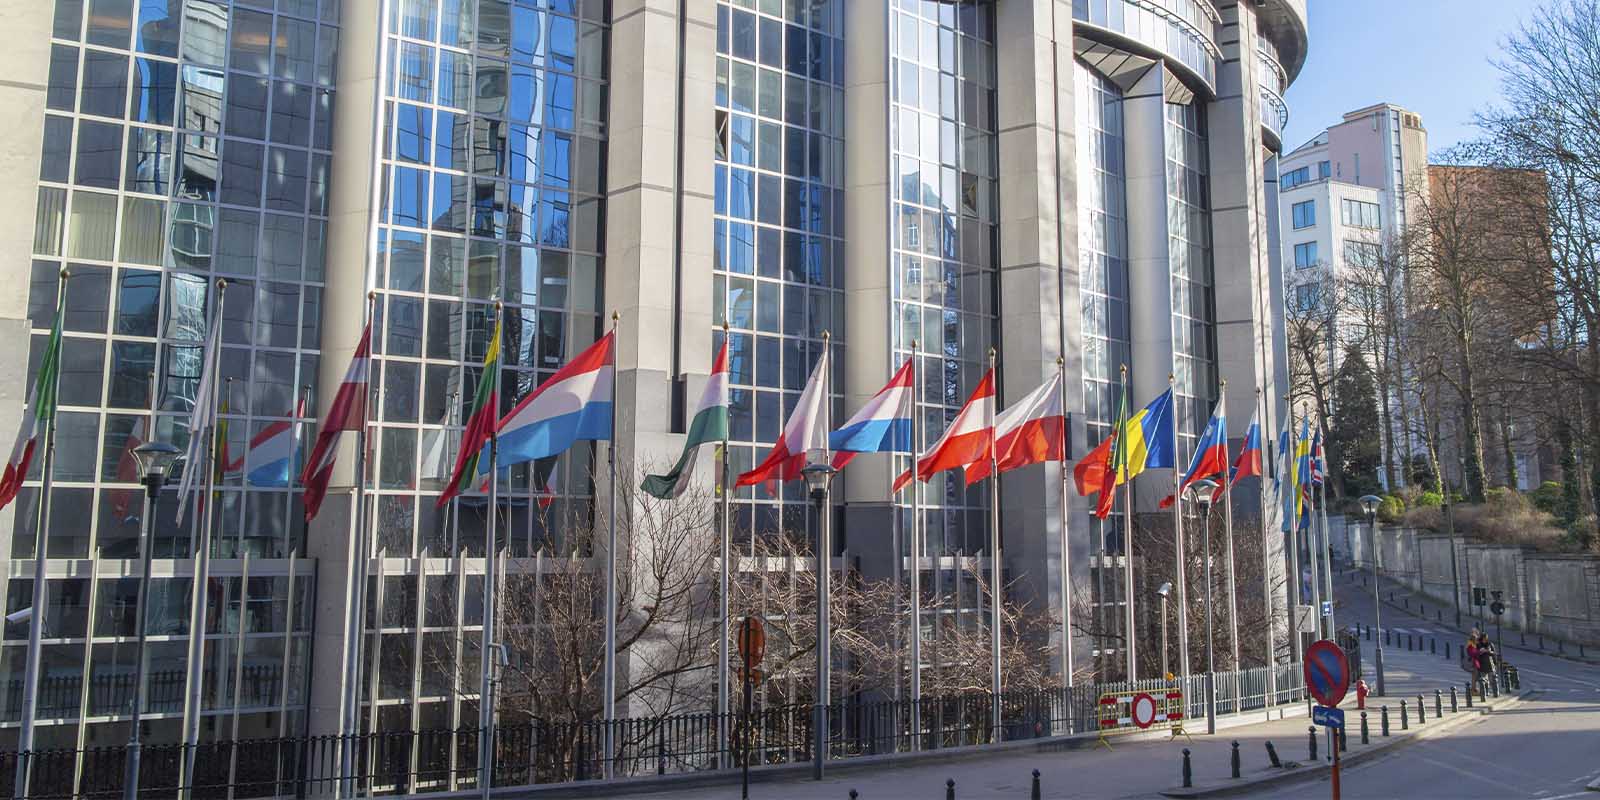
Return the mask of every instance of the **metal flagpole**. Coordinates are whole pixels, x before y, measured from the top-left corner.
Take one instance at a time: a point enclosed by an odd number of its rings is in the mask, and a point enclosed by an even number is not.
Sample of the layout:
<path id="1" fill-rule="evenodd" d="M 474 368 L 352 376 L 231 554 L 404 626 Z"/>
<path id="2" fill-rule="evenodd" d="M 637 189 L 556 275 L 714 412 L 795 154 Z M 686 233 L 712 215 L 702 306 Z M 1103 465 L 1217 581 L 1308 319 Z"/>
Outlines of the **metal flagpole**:
<path id="1" fill-rule="evenodd" d="M 1235 691 L 1234 697 L 1239 698 L 1238 686 L 1239 674 L 1241 668 L 1238 635 L 1238 612 L 1232 506 L 1233 477 L 1231 473 L 1232 457 L 1226 425 L 1226 402 L 1227 382 L 1223 379 L 1220 383 L 1219 405 L 1223 410 L 1224 429 L 1222 433 L 1222 444 L 1224 451 L 1222 474 L 1224 508 L 1226 560 L 1229 600 L 1229 627 L 1232 659 L 1231 666 L 1234 673 Z"/>
<path id="2" fill-rule="evenodd" d="M 206 623 L 211 544 L 214 527 L 216 497 L 215 492 L 216 466 L 213 462 L 217 451 L 217 415 L 219 382 L 213 377 L 210 385 L 211 396 L 196 401 L 210 404 L 210 422 L 206 431 L 207 447 L 203 458 L 205 483 L 196 513 L 204 517 L 200 521 L 200 537 L 194 552 L 194 575 L 192 581 L 187 673 L 183 727 L 185 750 L 181 765 L 180 788 L 184 796 L 191 796 L 203 698 L 203 687 Z M 219 278 L 215 283 L 217 300 L 212 325 L 222 325 L 227 281 Z M 221 347 L 220 338 L 212 362 L 202 366 L 202 374 L 211 370 L 220 370 Z"/>
<path id="3" fill-rule="evenodd" d="M 719 611 L 721 630 L 717 652 L 718 656 L 717 685 L 717 712 L 719 720 L 719 741 L 725 745 L 718 748 L 723 768 L 730 768 L 729 725 L 729 695 L 731 688 L 729 671 L 731 626 L 730 611 L 731 507 L 730 469 L 731 463 L 728 447 L 728 425 L 724 424 L 720 450 L 716 486 L 720 514 Z M 722 326 L 725 347 L 729 334 L 729 325 L 725 319 Z M 725 392 L 722 401 L 726 404 L 727 397 Z"/>
<path id="4" fill-rule="evenodd" d="M 603 670 L 604 777 L 609 780 L 613 774 L 615 751 L 616 673 L 616 637 L 617 593 L 616 582 L 617 560 L 617 462 L 616 344 L 615 337 L 620 317 L 620 313 L 614 310 L 611 316 L 613 341 L 611 358 L 612 386 L 610 430 L 607 450 L 609 490 L 608 538 L 606 558 L 606 571 Z"/>
<path id="5" fill-rule="evenodd" d="M 42 637 L 45 613 L 46 585 L 47 532 L 53 485 L 53 470 L 56 417 L 55 403 L 53 399 L 44 434 L 44 452 L 42 460 L 42 480 L 35 534 L 31 616 L 24 677 L 22 717 L 17 749 L 19 755 L 14 785 L 14 796 L 19 799 L 27 796 L 33 746 L 34 721 L 37 714 L 37 698 L 41 667 Z M 63 268 L 59 272 L 56 312 L 58 317 L 62 314 L 67 283 L 70 278 L 70 270 Z M 60 371 L 58 349 L 56 371 L 51 394 L 58 397 Z M 35 398 L 36 403 L 44 398 Z"/>
<path id="6" fill-rule="evenodd" d="M 1292 495 L 1297 491 L 1297 465 L 1295 455 L 1297 448 L 1294 427 L 1294 411 L 1290 395 L 1285 395 L 1287 423 L 1286 447 L 1281 455 L 1285 475 L 1280 478 L 1280 486 L 1287 488 L 1289 495 L 1283 505 L 1287 528 L 1285 538 L 1290 554 L 1290 576 L 1288 582 L 1291 597 L 1289 604 L 1289 621 L 1292 657 L 1295 663 L 1301 660 L 1302 644 L 1301 633 L 1298 627 L 1298 608 L 1301 598 L 1299 548 L 1296 536 L 1298 525 L 1298 517 L 1295 499 Z"/>
<path id="7" fill-rule="evenodd" d="M 1059 500 L 1061 517 L 1060 524 L 1060 589 L 1062 608 L 1061 634 L 1062 638 L 1061 651 L 1063 684 L 1070 689 L 1073 685 L 1073 669 L 1074 657 L 1071 634 L 1072 623 L 1069 537 L 1070 503 L 1068 462 L 1071 456 L 1069 449 L 1071 439 L 1069 418 L 1065 415 L 1067 406 L 1065 364 L 1064 357 L 1057 357 L 1059 398 L 1063 415 L 1062 419 Z"/>
<path id="8" fill-rule="evenodd" d="M 492 422 L 489 435 L 488 510 L 486 525 L 482 607 L 483 618 L 480 651 L 479 754 L 480 796 L 487 800 L 493 783 L 495 735 L 495 707 L 494 686 L 498 652 L 496 640 L 498 585 L 497 557 L 498 553 L 498 444 L 499 392 L 501 387 L 500 366 L 503 360 L 496 351 L 494 362 L 495 375 L 488 399 L 496 405 L 491 411 Z M 496 300 L 494 304 L 495 322 L 491 336 L 500 336 L 504 302 Z M 499 342 L 491 341 L 487 347 L 497 349 Z M 530 462 L 529 475 L 533 484 L 533 464 Z"/>
<path id="9" fill-rule="evenodd" d="M 825 437 L 821 462 L 826 470 L 817 522 L 817 544 L 814 555 L 815 561 L 817 594 L 816 603 L 816 681 L 813 717 L 813 780 L 820 780 L 828 757 L 830 736 L 829 713 L 831 702 L 831 532 L 831 487 L 832 471 L 830 454 Z M 821 374 L 823 431 L 831 431 L 831 360 Z M 826 330 L 822 332 L 822 359 L 827 360 L 831 358 L 831 332 Z M 804 443 L 808 459 L 810 441 Z"/>
<path id="10" fill-rule="evenodd" d="M 1001 721 L 1001 693 L 1003 688 L 1001 670 L 1001 627 L 1004 590 L 1002 582 L 1003 563 L 1001 548 L 999 504 L 999 473 L 996 453 L 993 409 L 998 405 L 998 389 L 990 405 L 990 418 L 986 421 L 990 437 L 989 450 L 990 472 L 990 537 L 989 548 L 991 564 L 990 634 L 991 646 L 991 722 L 995 742 L 1002 738 Z M 995 374 L 997 351 L 992 346 L 989 350 L 989 365 L 991 377 Z"/>
<path id="11" fill-rule="evenodd" d="M 921 674 L 921 639 L 922 593 L 921 582 L 923 547 L 919 459 L 923 448 L 921 394 L 922 380 L 920 373 L 920 348 L 917 339 L 911 342 L 912 374 L 912 411 L 911 415 L 912 437 L 910 496 L 910 596 L 910 719 L 913 751 L 919 750 L 921 743 L 921 701 L 922 697 Z"/>
<path id="12" fill-rule="evenodd" d="M 1309 507 L 1313 498 L 1309 486 L 1296 485 L 1297 494 L 1305 496 L 1307 522 L 1305 538 L 1307 545 L 1307 564 L 1309 568 L 1315 637 L 1319 639 L 1323 638 L 1320 566 L 1314 510 Z M 1302 425 L 1308 418 L 1307 412 L 1302 408 Z M 1307 481 L 1312 480 L 1308 463 L 1308 473 L 1304 476 Z M 1296 468 L 1298 468 L 1298 443 L 1296 449 Z M 1296 524 L 1298 525 L 1300 514 L 1296 513 Z M 1308 462 L 1311 457 L 1308 452 Z"/>
<path id="13" fill-rule="evenodd" d="M 1124 602 L 1125 612 L 1124 616 L 1126 653 L 1125 658 L 1126 680 L 1130 682 L 1137 680 L 1137 652 L 1134 610 L 1133 538 L 1131 481 L 1124 478 L 1127 466 L 1126 433 L 1127 421 L 1125 417 L 1116 422 L 1125 429 L 1116 431 L 1119 440 L 1114 446 L 1117 456 L 1113 479 L 1113 492 L 1116 480 L 1123 479 L 1124 497 L 1124 510 L 1123 519 L 1124 535 L 1122 545 L 1125 586 Z M 1122 407 L 1126 408 L 1130 390 L 1127 365 L 1123 364 L 1121 368 Z"/>
<path id="14" fill-rule="evenodd" d="M 1268 529 L 1267 469 L 1268 461 L 1262 458 L 1261 473 L 1258 477 L 1258 497 L 1260 512 L 1262 558 L 1263 597 L 1265 605 L 1266 635 L 1266 650 L 1264 663 L 1267 669 L 1267 688 L 1269 699 L 1266 705 L 1271 706 L 1276 698 L 1276 656 L 1272 618 L 1274 604 L 1271 587 L 1271 560 Z M 1257 412 L 1264 411 L 1265 403 L 1261 388 L 1257 387 L 1255 391 Z M 1267 417 L 1264 413 L 1258 416 L 1258 437 L 1264 439 L 1261 426 L 1265 424 Z M 1265 442 L 1260 442 L 1261 447 L 1265 446 Z"/>
<path id="15" fill-rule="evenodd" d="M 1186 680 L 1190 674 L 1190 658 L 1188 636 L 1187 573 L 1187 553 L 1182 520 L 1183 502 L 1180 486 L 1182 475 L 1179 456 L 1179 432 L 1177 399 L 1174 390 L 1175 376 L 1169 372 L 1169 412 L 1172 416 L 1174 527 L 1175 579 L 1178 598 L 1177 607 L 1177 624 L 1180 678 Z"/>
<path id="16" fill-rule="evenodd" d="M 372 401 L 369 363 L 366 387 L 362 390 L 361 421 L 357 431 L 353 495 L 354 530 L 348 551 L 350 579 L 346 588 L 345 640 L 345 679 L 341 728 L 341 772 L 345 797 L 354 797 L 356 789 L 356 752 L 358 745 L 361 691 L 360 680 L 363 657 L 367 571 L 371 550 L 367 536 L 365 492 L 368 456 L 367 439 Z M 368 331 L 373 319 L 377 291 L 368 290 L 363 331 Z"/>
<path id="17" fill-rule="evenodd" d="M 1323 481 L 1318 486 L 1318 500 L 1322 533 L 1322 558 L 1324 595 L 1329 603 L 1329 612 L 1327 616 L 1327 638 L 1334 639 L 1336 635 L 1336 626 L 1333 611 L 1333 598 L 1331 536 L 1326 505 L 1326 486 L 1329 476 L 1324 459 L 1321 469 Z M 1326 433 L 1319 431 L 1319 437 L 1322 443 L 1322 451 L 1326 452 Z"/>

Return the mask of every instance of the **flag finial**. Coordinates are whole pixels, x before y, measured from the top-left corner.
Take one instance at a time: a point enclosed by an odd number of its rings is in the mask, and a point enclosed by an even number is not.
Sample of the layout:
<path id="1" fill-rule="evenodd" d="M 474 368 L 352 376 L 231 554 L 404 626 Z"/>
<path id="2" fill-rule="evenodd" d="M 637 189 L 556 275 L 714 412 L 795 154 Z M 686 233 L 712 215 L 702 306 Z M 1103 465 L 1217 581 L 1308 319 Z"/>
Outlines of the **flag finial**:
<path id="1" fill-rule="evenodd" d="M 375 289 L 367 291 L 367 299 L 370 301 L 375 300 L 377 293 Z"/>
<path id="2" fill-rule="evenodd" d="M 59 271 L 59 277 L 63 280 L 71 278 L 71 274 L 69 269 L 63 266 Z"/>
<path id="3" fill-rule="evenodd" d="M 1225 379 L 1221 379 L 1220 382 L 1220 387 L 1225 389 L 1227 385 L 1227 380 Z"/>
<path id="4" fill-rule="evenodd" d="M 216 282 L 216 287 L 220 290 L 225 290 L 228 284 L 227 280 L 224 278 L 219 278 Z"/>
<path id="5" fill-rule="evenodd" d="M 1175 377 L 1174 373 L 1169 372 L 1168 378 L 1169 386 L 1173 385 L 1175 382 Z"/>
<path id="6" fill-rule="evenodd" d="M 730 326 L 726 319 L 724 319 L 721 325 L 722 330 L 725 335 L 729 332 Z"/>
<path id="7" fill-rule="evenodd" d="M 1059 368 L 1064 367 L 1065 361 L 1063 356 L 1058 356 L 1056 360 L 1056 364 Z"/>
<path id="8" fill-rule="evenodd" d="M 620 321 L 620 311 L 613 310 L 611 316 L 611 320 L 614 326 Z"/>
<path id="9" fill-rule="evenodd" d="M 825 329 L 822 333 L 822 339 L 825 341 L 831 341 L 831 331 Z"/>

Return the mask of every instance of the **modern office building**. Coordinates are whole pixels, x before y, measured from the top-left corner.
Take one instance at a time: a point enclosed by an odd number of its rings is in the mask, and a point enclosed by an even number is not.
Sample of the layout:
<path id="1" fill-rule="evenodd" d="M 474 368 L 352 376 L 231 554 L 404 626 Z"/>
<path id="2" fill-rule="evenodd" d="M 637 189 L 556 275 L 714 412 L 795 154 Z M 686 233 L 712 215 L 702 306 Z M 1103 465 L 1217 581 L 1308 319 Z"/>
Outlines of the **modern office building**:
<path id="1" fill-rule="evenodd" d="M 1296 316 L 1330 315 L 1327 323 L 1314 326 L 1326 332 L 1328 341 L 1318 357 L 1320 375 L 1335 375 L 1349 345 L 1360 344 L 1375 372 L 1401 368 L 1398 354 L 1380 344 L 1384 337 L 1367 335 L 1373 322 L 1405 312 L 1403 306 L 1387 311 L 1377 289 L 1386 274 L 1393 279 L 1393 302 L 1403 305 L 1409 278 L 1405 263 L 1408 225 L 1419 218 L 1427 193 L 1427 135 L 1418 114 L 1387 102 L 1346 113 L 1339 124 L 1329 127 L 1281 158 L 1279 178 L 1282 259 L 1287 277 L 1286 299 Z M 1392 444 L 1412 435 L 1400 424 L 1385 425 L 1385 457 L 1414 449 Z M 1404 482 L 1403 457 L 1394 455 L 1393 475 Z M 1393 395 L 1394 419 L 1402 418 L 1399 405 L 1408 399 Z M 1337 302 L 1337 296 L 1366 298 L 1359 302 Z"/>
<path id="2" fill-rule="evenodd" d="M 442 670 L 417 654 L 469 642 L 480 631 L 472 600 L 483 576 L 484 503 L 435 510 L 493 324 L 493 300 L 506 303 L 503 398 L 506 408 L 604 331 L 617 311 L 618 456 L 628 466 L 668 463 L 682 447 L 686 398 L 697 397 L 726 322 L 732 355 L 732 461 L 746 469 L 772 444 L 823 346 L 833 348 L 832 419 L 843 420 L 909 356 L 919 358 L 927 442 L 943 429 L 997 349 L 1000 402 L 1017 399 L 1066 365 L 1074 458 L 1105 435 L 1117 410 L 1119 365 L 1129 365 L 1135 406 L 1175 385 L 1184 460 L 1226 381 L 1236 436 L 1259 406 L 1266 429 L 1277 430 L 1286 383 L 1278 215 L 1283 93 L 1307 57 L 1305 0 L 66 0 L 20 4 L 8 18 L 1 196 L 8 207 L 2 272 L 29 289 L 0 308 L 0 426 L 15 422 L 51 319 L 59 268 L 70 268 L 55 484 L 45 540 L 49 582 L 38 743 L 64 747 L 119 743 L 128 736 L 139 490 L 123 463 L 130 436 L 185 442 L 214 279 L 225 278 L 226 439 L 235 454 L 264 426 L 291 419 L 304 386 L 314 411 L 327 411 L 373 301 L 370 552 L 356 552 L 353 440 L 347 443 L 321 516 L 304 528 L 298 490 L 256 487 L 229 471 L 216 498 L 201 736 L 223 738 L 335 731 L 342 681 L 365 681 L 368 730 L 473 725 L 474 669 Z M 1063 555 L 1074 586 L 1087 585 L 1101 542 L 1086 500 L 1073 498 L 1063 538 L 1057 465 L 1007 473 L 1000 506 L 1003 569 L 1023 598 L 1059 607 Z M 156 517 L 149 737 L 173 739 L 181 719 L 194 526 L 175 522 L 170 488 Z M 835 544 L 878 575 L 911 567 L 901 530 L 910 511 L 888 488 L 907 458 L 861 456 L 835 482 Z M 565 512 L 589 513 L 604 444 L 501 479 L 513 572 L 577 547 L 529 501 L 547 482 Z M 946 474 L 925 490 L 926 586 L 958 563 L 989 565 L 989 493 Z M 7 611 L 28 607 L 40 500 L 36 475 L 0 524 Z M 748 488 L 733 500 L 737 545 L 814 525 L 800 485 L 775 498 Z M 372 585 L 364 672 L 342 670 L 350 559 L 366 559 Z M 0 746 L 15 741 L 26 629 L 11 625 L 0 648 Z M 1138 486 L 1138 507 L 1153 511 L 1166 490 Z"/>

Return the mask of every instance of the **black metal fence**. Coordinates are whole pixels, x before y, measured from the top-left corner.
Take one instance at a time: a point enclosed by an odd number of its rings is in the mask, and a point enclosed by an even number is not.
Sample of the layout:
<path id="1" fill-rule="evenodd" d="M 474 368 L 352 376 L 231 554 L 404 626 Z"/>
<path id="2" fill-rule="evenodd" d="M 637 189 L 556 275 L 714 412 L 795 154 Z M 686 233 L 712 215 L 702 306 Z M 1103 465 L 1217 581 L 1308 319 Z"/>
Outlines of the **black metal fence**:
<path id="1" fill-rule="evenodd" d="M 146 744 L 142 753 L 141 790 L 150 796 L 173 796 L 187 783 L 196 798 L 311 797 L 329 795 L 345 782 L 342 794 L 374 796 L 469 790 L 478 786 L 480 728 L 467 728 L 215 742 L 196 747 L 193 778 L 183 779 L 180 770 L 186 750 L 182 744 Z M 814 709 L 807 704 L 763 707 L 750 715 L 709 713 L 574 723 L 538 721 L 498 725 L 494 730 L 494 786 L 510 786 L 596 780 L 607 776 L 607 737 L 611 740 L 610 776 L 625 777 L 738 768 L 747 756 L 753 766 L 805 763 L 812 759 Z M 922 698 L 919 702 L 851 697 L 831 705 L 826 713 L 828 758 L 839 759 L 1097 732 L 1099 700 L 1106 693 L 1172 689 L 1175 683 L 1148 680 L 1005 692 L 998 698 L 1000 727 L 994 726 L 995 697 L 983 691 Z M 120 746 L 31 752 L 29 800 L 120 798 L 127 751 Z M 1298 664 L 1219 673 L 1211 679 L 1218 713 L 1224 714 L 1305 701 Z M 1206 675 L 1183 682 L 1188 717 L 1203 717 L 1206 710 Z M 0 786 L 10 786 L 20 763 L 18 753 L 0 753 Z"/>

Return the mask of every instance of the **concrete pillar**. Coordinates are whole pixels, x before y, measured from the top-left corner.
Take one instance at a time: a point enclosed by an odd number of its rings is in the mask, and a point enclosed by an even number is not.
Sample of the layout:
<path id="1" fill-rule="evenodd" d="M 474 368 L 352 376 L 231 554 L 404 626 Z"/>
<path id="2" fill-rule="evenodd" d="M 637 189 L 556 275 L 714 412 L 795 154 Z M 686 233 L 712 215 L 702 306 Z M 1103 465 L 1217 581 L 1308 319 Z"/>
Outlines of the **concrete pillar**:
<path id="1" fill-rule="evenodd" d="M 1041 0 L 1031 3 L 1000 3 L 996 10 L 997 72 L 1001 77 L 997 89 L 1001 253 L 999 264 L 999 375 L 1003 405 L 1009 405 L 1058 373 L 1057 358 L 1065 355 L 1068 411 L 1076 410 L 1074 445 L 1083 452 L 1081 328 L 1079 295 L 1075 84 L 1071 2 Z M 1002 548 L 1010 576 L 1018 582 L 1011 600 L 1033 603 L 1037 610 L 1061 609 L 1061 532 L 1062 468 L 1051 464 L 1008 472 L 1002 480 Z M 1069 558 L 1072 582 L 1083 586 L 1089 577 L 1087 506 L 1081 504 L 1069 523 Z M 1078 647 L 1075 654 L 1079 664 L 1089 660 L 1089 647 Z"/>
<path id="2" fill-rule="evenodd" d="M 1123 109 L 1124 119 L 1127 217 L 1129 221 L 1128 260 L 1132 351 L 1130 415 L 1166 388 L 1174 363 L 1170 310 L 1172 306 L 1168 225 L 1168 193 L 1166 153 L 1169 136 L 1165 120 L 1168 84 L 1177 81 L 1163 64 L 1146 71 L 1124 95 Z M 1153 512 L 1156 501 L 1167 493 L 1159 490 L 1138 493 L 1140 509 Z M 1155 487 L 1161 480 L 1151 477 L 1140 483 Z"/>

